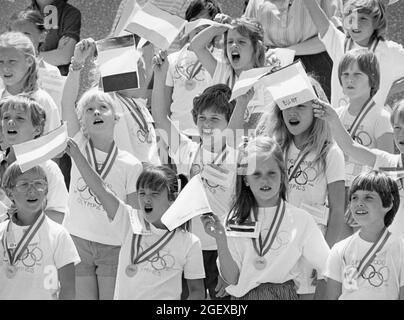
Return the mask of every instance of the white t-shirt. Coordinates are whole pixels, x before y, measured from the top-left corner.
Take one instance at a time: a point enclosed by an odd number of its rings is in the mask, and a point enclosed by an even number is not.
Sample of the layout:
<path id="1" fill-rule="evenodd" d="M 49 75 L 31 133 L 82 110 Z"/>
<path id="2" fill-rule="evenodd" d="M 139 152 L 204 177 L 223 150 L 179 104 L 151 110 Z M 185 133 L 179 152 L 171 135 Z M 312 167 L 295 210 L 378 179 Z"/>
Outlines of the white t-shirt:
<path id="1" fill-rule="evenodd" d="M 402 46 L 392 41 L 380 41 L 375 50 L 375 55 L 377 56 L 380 67 L 380 86 L 378 91 L 373 100 L 380 105 L 384 105 L 389 91 L 393 83 L 404 75 L 404 50 Z M 345 97 L 341 86 L 338 79 L 338 66 L 340 61 L 344 54 L 345 41 L 346 37 L 344 33 L 340 31 L 330 22 L 330 26 L 323 38 L 319 37 L 324 44 L 328 53 L 333 60 L 333 64 L 331 84 L 331 102 L 335 109 L 340 105 L 340 100 Z M 356 44 L 355 44 L 353 49 L 363 48 Z"/>
<path id="2" fill-rule="evenodd" d="M 319 164 L 313 164 L 315 154 L 311 153 L 306 156 L 304 160 L 300 163 L 300 167 L 293 178 L 289 181 L 289 191 L 288 198 L 290 203 L 309 212 L 318 224 L 323 225 L 319 227 L 324 231 L 327 221 L 320 223 L 322 215 L 316 214 L 316 209 L 324 212 L 328 198 L 328 184 L 338 181 L 344 181 L 344 157 L 340 148 L 334 143 L 328 151 L 326 158 L 326 165 L 324 172 L 320 172 Z M 300 150 L 296 148 L 295 144 L 292 142 L 288 151 L 287 160 L 287 172 L 291 172 L 299 154 Z M 310 207 L 314 208 L 312 211 Z"/>
<path id="3" fill-rule="evenodd" d="M 210 85 L 212 80 L 210 74 L 206 70 L 199 62 L 194 52 L 188 50 L 189 44 L 183 47 L 180 51 L 172 53 L 168 56 L 169 62 L 169 67 L 166 79 L 166 86 L 173 87 L 172 102 L 170 109 L 171 114 L 170 118 L 174 123 L 179 124 L 179 128 L 184 134 L 194 136 L 198 135 L 198 131 L 193 119 L 191 112 L 193 105 L 193 100 L 195 96 L 199 94 Z"/>
<path id="4" fill-rule="evenodd" d="M 114 139 L 119 149 L 129 152 L 142 162 L 148 162 L 157 165 L 161 164 L 158 154 L 155 129 L 153 125 L 154 121 L 150 113 L 146 107 L 146 101 L 143 99 L 125 98 L 115 93 L 110 93 L 111 96 L 115 103 L 114 106 L 116 112 L 119 116 L 119 120 L 114 129 Z M 147 126 L 148 134 L 140 127 L 138 122 L 139 120 L 142 126 Z M 130 107 L 132 111 L 129 111 L 128 107 Z M 142 123 L 144 119 L 146 123 Z M 137 120 L 133 117 L 135 116 Z"/>
<path id="5" fill-rule="evenodd" d="M 115 232 L 108 219 L 107 214 L 99 201 L 93 194 L 85 182 L 74 162 L 72 162 L 71 179 L 69 193 L 69 213 L 65 218 L 63 223 L 67 230 L 73 235 L 87 240 L 109 245 L 121 245 L 120 235 Z M 142 164 L 132 155 L 122 150 L 118 150 L 118 154 L 108 175 L 104 180 L 107 187 L 119 198 L 126 201 L 126 196 L 136 191 L 136 181 L 142 170 Z M 85 147 L 88 141 L 80 131 L 73 137 L 84 156 L 86 156 Z M 96 158 L 99 166 L 105 161 L 108 154 L 95 149 Z"/>
<path id="6" fill-rule="evenodd" d="M 177 229 L 172 239 L 157 253 L 145 261 L 138 264 L 138 271 L 134 277 L 127 277 L 125 270 L 131 262 L 132 230 L 124 235 L 121 249 L 119 259 L 114 299 L 121 300 L 180 300 L 182 289 L 182 273 L 186 279 L 201 279 L 205 278 L 202 254 L 200 242 L 196 236 L 189 232 Z M 150 224 L 150 231 L 142 235 L 141 242 L 141 251 L 146 250 L 163 236 L 167 230 L 158 229 Z M 137 215 L 142 220 L 141 213 L 127 205 L 121 203 L 117 213 L 120 216 L 129 216 L 129 214 Z"/>
<path id="7" fill-rule="evenodd" d="M 10 279 L 6 278 L 6 268 L 9 262 L 7 254 L 2 242 L 0 244 L 0 300 L 48 300 L 55 299 L 55 294 L 58 289 L 58 275 L 57 270 L 71 263 L 77 264 L 81 261 L 72 239 L 67 231 L 64 227 L 45 216 L 45 220 L 18 261 L 16 262 L 17 272 L 14 278 Z M 10 221 L 10 227 L 14 234 L 15 240 L 18 242 L 28 228 L 27 226 L 21 227 Z M 6 229 L 8 221 L 0 223 L 0 239 L 2 239 Z M 48 283 L 50 288 L 45 288 Z"/>
<path id="8" fill-rule="evenodd" d="M 374 243 L 361 239 L 359 231 L 351 236 L 335 244 L 332 248 L 327 263 L 326 277 L 330 278 L 338 282 L 342 283 L 342 293 L 339 300 L 398 300 L 400 287 L 404 286 L 404 241 L 401 237 L 390 236 L 383 248 L 379 251 L 371 264 L 357 280 L 358 290 L 346 288 L 343 283 L 345 278 L 352 268 L 357 268 L 361 260 Z"/>
<path id="9" fill-rule="evenodd" d="M 387 133 L 394 133 L 390 121 L 390 114 L 386 109 L 377 104 L 371 109 L 360 124 L 355 135 L 355 141 L 369 148 L 376 148 L 376 140 Z M 345 179 L 345 185 L 350 186 L 355 176 L 356 176 L 362 172 L 371 169 L 368 167 L 363 165 L 359 162 L 355 161 L 352 157 L 346 156 L 345 161 L 345 170 L 346 174 Z M 342 123 L 347 130 L 350 129 L 356 117 L 351 115 L 348 110 L 348 106 L 347 106 L 336 109 L 337 113 Z"/>
<path id="10" fill-rule="evenodd" d="M 301 271 L 298 266 L 298 262 L 301 257 L 305 257 L 310 263 L 313 269 L 317 270 L 319 275 L 322 275 L 325 270 L 326 262 L 329 252 L 329 248 L 320 230 L 309 213 L 286 202 L 286 209 L 284 217 L 271 248 L 264 256 L 267 263 L 266 268 L 262 270 L 258 270 L 253 266 L 253 262 L 258 256 L 254 248 L 253 243 L 251 238 L 232 237 L 228 233 L 228 245 L 233 259 L 237 265 L 240 271 L 239 279 L 237 284 L 228 286 L 226 290 L 231 296 L 242 297 L 251 290 L 263 283 L 283 283 L 290 280 L 294 280 L 298 289 L 300 285 L 297 281 L 297 276 Z M 261 229 L 262 237 L 265 237 L 275 216 L 276 207 L 270 208 L 259 208 L 258 219 L 262 221 Z"/>
<path id="11" fill-rule="evenodd" d="M 185 175 L 189 178 L 199 173 L 204 165 L 212 163 L 218 155 L 210 152 L 203 148 L 199 148 L 199 144 L 181 134 L 181 141 L 177 150 L 174 154 L 170 148 L 169 152 L 170 156 L 175 162 L 177 166 L 177 172 Z M 234 192 L 234 187 L 231 190 L 227 187 L 219 185 L 215 186 L 209 185 L 206 179 L 202 179 L 210 206 L 214 213 L 221 219 L 222 219 L 229 213 L 232 201 L 232 197 Z M 216 240 L 206 233 L 199 216 L 192 219 L 191 231 L 201 240 L 203 250 L 217 250 Z M 235 186 L 237 171 L 237 151 L 227 146 L 226 149 L 228 153 L 223 164 L 224 168 L 229 169 L 229 175 L 228 179 L 231 181 L 228 185 Z"/>
<path id="12" fill-rule="evenodd" d="M 48 160 L 40 164 L 43 169 L 45 173 L 48 185 L 48 191 L 46 197 L 46 205 L 45 210 L 52 210 L 60 212 L 66 215 L 68 212 L 68 197 L 69 197 L 62 172 L 56 163 L 52 160 Z M 4 207 L 9 208 L 11 204 L 11 202 L 8 197 L 4 193 L 2 200 L 0 200 L 4 206 Z M 3 156 L 4 155 L 0 155 L 0 162 Z"/>
<path id="13" fill-rule="evenodd" d="M 397 183 L 400 195 L 400 207 L 396 214 L 392 223 L 389 227 L 389 231 L 390 231 L 395 235 L 404 237 L 404 192 L 402 182 L 404 185 L 404 181 L 398 179 Z M 374 168 L 378 170 L 382 167 L 388 167 L 397 168 L 398 166 L 403 167 L 401 160 L 401 154 L 391 154 L 381 150 L 373 149 L 373 150 L 377 155 L 375 163 Z"/>
<path id="14" fill-rule="evenodd" d="M 39 89 L 34 92 L 30 97 L 37 102 L 42 106 L 44 110 L 46 115 L 46 119 L 44 129 L 44 134 L 57 128 L 61 126 L 61 119 L 60 115 L 59 110 L 52 98 L 47 92 L 39 88 Z M 1 90 L 0 88 L 0 98 L 4 98 L 11 95 L 5 89 Z"/>

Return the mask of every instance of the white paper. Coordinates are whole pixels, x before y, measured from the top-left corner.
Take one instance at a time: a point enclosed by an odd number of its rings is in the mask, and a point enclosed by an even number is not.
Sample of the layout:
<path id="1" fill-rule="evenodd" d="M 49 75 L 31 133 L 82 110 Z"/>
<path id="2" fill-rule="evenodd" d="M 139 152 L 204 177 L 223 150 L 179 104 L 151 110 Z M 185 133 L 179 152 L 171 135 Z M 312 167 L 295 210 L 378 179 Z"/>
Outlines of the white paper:
<path id="1" fill-rule="evenodd" d="M 294 50 L 289 49 L 285 48 L 276 48 L 274 50 L 276 57 L 278 57 L 281 63 L 281 67 L 283 67 L 287 66 L 292 63 L 293 63 L 296 51 Z"/>
<path id="2" fill-rule="evenodd" d="M 143 8 L 136 6 L 128 24 L 126 30 L 148 40 L 157 47 L 163 50 L 167 50 L 182 30 L 187 22 L 183 19 L 179 17 L 162 10 L 148 2 Z"/>
<path id="3" fill-rule="evenodd" d="M 194 30 L 200 27 L 201 26 L 221 26 L 219 27 L 225 26 L 229 28 L 232 28 L 231 25 L 227 24 L 218 23 L 218 22 L 208 19 L 206 19 L 202 18 L 204 19 L 199 19 L 186 23 L 183 36 L 185 37 L 186 36 Z"/>
<path id="4" fill-rule="evenodd" d="M 58 108 L 61 115 L 61 104 L 63 93 L 65 82 L 67 77 L 59 75 L 55 72 L 50 72 L 44 69 L 39 68 L 38 72 L 39 86 L 45 91 L 53 98 Z"/>
<path id="5" fill-rule="evenodd" d="M 199 215 L 200 215 L 212 212 L 208 201 L 200 174 L 198 174 L 191 179 L 180 193 L 175 201 L 163 215 L 161 219 L 162 222 L 170 231 L 178 227 L 184 223 Z"/>
<path id="6" fill-rule="evenodd" d="M 137 72 L 138 66 L 137 62 L 140 58 L 140 55 L 134 46 L 124 47 L 111 49 L 104 51 L 100 51 L 98 55 L 98 60 L 100 72 L 102 77 L 118 74 L 124 73 Z"/>
<path id="7" fill-rule="evenodd" d="M 262 78 L 262 80 L 265 84 L 265 86 L 272 96 L 274 101 L 275 101 L 281 110 L 282 110 L 296 106 L 312 100 L 317 99 L 316 95 L 308 77 L 300 61 L 284 68 L 269 75 Z"/>

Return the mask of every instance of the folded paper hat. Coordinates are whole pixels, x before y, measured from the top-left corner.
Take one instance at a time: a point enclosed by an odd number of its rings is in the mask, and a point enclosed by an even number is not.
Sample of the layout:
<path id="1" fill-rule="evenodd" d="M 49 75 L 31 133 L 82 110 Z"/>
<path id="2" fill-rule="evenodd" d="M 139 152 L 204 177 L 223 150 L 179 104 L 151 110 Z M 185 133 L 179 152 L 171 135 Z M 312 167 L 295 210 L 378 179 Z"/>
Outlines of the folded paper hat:
<path id="1" fill-rule="evenodd" d="M 273 99 L 277 104 L 281 110 L 293 107 L 318 98 L 300 60 L 298 61 L 288 66 L 266 76 L 261 79 L 264 83 L 264 85 L 270 93 Z"/>

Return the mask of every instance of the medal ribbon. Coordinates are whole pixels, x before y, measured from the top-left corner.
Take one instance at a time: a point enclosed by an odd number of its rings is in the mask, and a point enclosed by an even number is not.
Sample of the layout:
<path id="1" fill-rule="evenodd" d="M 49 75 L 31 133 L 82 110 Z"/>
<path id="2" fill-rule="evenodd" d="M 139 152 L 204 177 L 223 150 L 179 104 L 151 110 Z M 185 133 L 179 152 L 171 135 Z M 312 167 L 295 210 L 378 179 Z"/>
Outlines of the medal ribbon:
<path id="1" fill-rule="evenodd" d="M 89 140 L 89 142 L 86 146 L 85 151 L 86 149 L 87 158 L 89 163 L 96 171 L 101 177 L 103 179 L 105 179 L 109 173 L 114 163 L 118 153 L 118 149 L 115 143 L 116 142 L 113 142 L 107 155 L 107 156 L 100 169 L 98 169 L 97 161 L 96 159 L 94 147 L 91 140 Z"/>
<path id="2" fill-rule="evenodd" d="M 351 38 L 347 38 L 345 39 L 344 54 L 351 50 L 350 49 L 352 45 L 352 40 Z M 368 45 L 368 50 L 374 53 L 378 45 L 379 41 L 379 39 L 374 39 L 370 45 L 369 47 Z"/>
<path id="3" fill-rule="evenodd" d="M 298 157 L 295 162 L 293 166 L 293 169 L 291 173 L 289 174 L 288 179 L 289 182 L 293 179 L 300 165 L 305 158 L 309 153 L 310 152 L 301 152 L 303 151 L 299 152 Z"/>
<path id="4" fill-rule="evenodd" d="M 372 108 L 375 104 L 371 97 L 364 105 L 354 120 L 351 126 L 348 131 L 353 139 L 354 139 L 356 133 L 359 127 L 359 126 L 364 119 L 368 113 Z"/>
<path id="5" fill-rule="evenodd" d="M 15 262 L 18 261 L 21 256 L 41 226 L 45 219 L 45 214 L 42 212 L 28 229 L 23 236 L 12 254 L 8 246 L 7 235 L 10 225 L 10 221 L 9 221 L 5 232 L 2 239 L 3 245 L 7 253 L 9 259 L 10 265 L 14 265 Z"/>
<path id="6" fill-rule="evenodd" d="M 148 125 L 141 111 L 139 106 L 137 104 L 134 99 L 127 97 L 117 93 L 118 98 L 121 100 L 128 110 L 132 117 L 138 125 L 140 129 L 141 130 L 146 134 L 150 133 L 149 132 Z M 134 106 L 136 107 L 132 107 L 132 103 Z"/>
<path id="7" fill-rule="evenodd" d="M 366 253 L 362 259 L 361 259 L 360 263 L 356 269 L 356 273 L 354 277 L 359 278 L 366 270 L 371 264 L 375 258 L 377 254 L 383 247 L 387 241 L 391 234 L 388 230 L 386 227 L 381 235 L 368 251 Z M 348 248 L 346 247 L 344 251 L 343 258 L 346 265 L 345 256 L 345 250 Z"/>
<path id="8" fill-rule="evenodd" d="M 175 233 L 175 229 L 174 231 L 168 231 L 157 241 L 143 252 L 139 254 L 140 247 L 142 235 L 138 235 L 134 234 L 132 235 L 131 256 L 131 263 L 136 264 L 142 263 L 152 256 L 166 245 L 173 237 Z M 136 246 L 135 245 L 136 242 Z M 136 251 L 135 250 L 136 247 Z"/>
<path id="9" fill-rule="evenodd" d="M 277 207 L 275 215 L 267 235 L 264 240 L 263 242 L 262 240 L 261 233 L 260 231 L 259 238 L 259 250 L 257 244 L 257 239 L 252 239 L 253 245 L 255 250 L 260 257 L 264 256 L 269 250 L 271 247 L 274 241 L 279 229 L 283 219 L 285 212 L 285 207 L 286 207 L 285 203 L 282 199 Z M 258 220 L 257 216 L 255 220 Z"/>

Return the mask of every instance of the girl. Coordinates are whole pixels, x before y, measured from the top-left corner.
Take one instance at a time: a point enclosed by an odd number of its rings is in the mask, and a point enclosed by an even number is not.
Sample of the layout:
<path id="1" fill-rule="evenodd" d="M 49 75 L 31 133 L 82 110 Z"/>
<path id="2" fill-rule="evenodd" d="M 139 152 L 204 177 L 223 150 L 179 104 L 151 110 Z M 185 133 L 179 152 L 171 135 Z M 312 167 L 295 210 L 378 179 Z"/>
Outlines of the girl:
<path id="1" fill-rule="evenodd" d="M 192 99 L 209 85 L 211 81 L 211 76 L 202 65 L 193 51 L 189 50 L 189 42 L 199 31 L 194 29 L 190 34 L 185 45 L 180 51 L 168 55 L 169 67 L 166 80 L 164 105 L 159 107 L 169 110 L 171 120 L 178 125 L 181 132 L 189 136 L 194 136 L 198 135 L 197 129 L 192 119 L 191 111 L 192 107 Z M 193 0 L 188 7 L 185 15 L 185 19 L 190 22 L 203 18 L 213 20 L 217 13 L 220 13 L 220 9 L 215 0 Z M 210 45 L 210 51 L 215 50 L 214 46 Z"/>
<path id="2" fill-rule="evenodd" d="M 372 171 L 367 173 L 363 173 L 354 179 L 349 193 L 350 209 L 354 218 L 360 226 L 360 230 L 353 235 L 335 244 L 331 250 L 327 263 L 327 299 L 355 300 L 359 299 L 378 300 L 404 300 L 404 244 L 402 238 L 392 235 L 387 229 L 392 222 L 400 204 L 400 198 L 397 184 L 393 179 L 378 171 Z"/>
<path id="3" fill-rule="evenodd" d="M 289 185 L 289 194 L 288 198 L 291 204 L 303 209 L 312 214 L 318 224 L 330 246 L 340 239 L 341 232 L 348 234 L 349 230 L 344 229 L 344 162 L 343 153 L 333 141 L 327 123 L 314 117 L 311 100 L 301 105 L 282 110 L 276 105 L 274 109 L 274 115 L 271 119 L 272 125 L 269 130 L 270 137 L 273 135 L 280 145 L 285 155 Z M 299 294 L 314 293 L 314 287 L 309 285 L 312 268 L 309 269 L 305 279 L 309 282 L 305 291 L 302 285 Z M 315 92 L 324 99 L 327 98 L 318 82 L 310 78 Z"/>
<path id="4" fill-rule="evenodd" d="M 217 244 L 221 276 L 229 285 L 225 290 L 236 299 L 244 299 L 248 300 L 259 299 L 297 299 L 296 288 L 296 278 L 299 271 L 297 263 L 301 257 L 305 257 L 321 274 L 324 270 L 329 248 L 321 232 L 310 215 L 306 212 L 286 202 L 286 196 L 288 188 L 285 162 L 282 150 L 274 140 L 268 137 L 260 136 L 247 143 L 244 150 L 240 151 L 241 158 L 240 165 L 241 170 L 237 176 L 236 189 L 232 210 L 226 222 L 226 230 L 217 215 L 205 215 L 201 218 L 207 233 L 215 238 Z"/>
<path id="5" fill-rule="evenodd" d="M 36 52 L 34 46 L 29 38 L 20 32 L 8 32 L 0 35 L 0 76 L 4 83 L 5 89 L 0 89 L 0 99 L 12 95 L 16 95 L 22 93 L 28 94 L 44 108 L 46 115 L 44 134 L 59 127 L 61 123 L 59 111 L 53 99 L 43 90 L 38 87 L 38 64 L 36 58 Z"/>
<path id="6" fill-rule="evenodd" d="M 65 228 L 46 217 L 43 210 L 48 189 L 48 185 L 45 172 L 39 165 L 23 173 L 22 173 L 17 163 L 13 163 L 6 171 L 2 180 L 2 186 L 14 204 L 10 212 L 11 218 L 0 224 L 0 237 L 1 241 L 0 248 L 0 300 L 28 299 L 32 300 L 71 299 L 75 298 L 74 274 L 75 266 L 80 260 L 77 251 L 71 238 Z"/>
<path id="7" fill-rule="evenodd" d="M 374 102 L 373 98 L 379 87 L 379 64 L 375 54 L 370 51 L 363 49 L 355 49 L 345 54 L 339 64 L 338 71 L 338 76 L 344 92 L 349 100 L 349 104 L 338 108 L 337 112 L 342 122 L 352 137 L 359 143 L 367 147 L 380 149 L 390 153 L 394 152 L 393 130 L 389 119 L 390 115 L 388 111 L 384 109 L 383 105 L 379 105 Z M 366 168 L 361 164 L 347 156 L 345 164 L 345 185 L 349 187 L 354 177 Z"/>
<path id="8" fill-rule="evenodd" d="M 404 101 L 402 100 L 394 106 L 390 119 L 392 125 L 394 129 L 393 133 L 395 144 L 401 154 L 392 154 L 376 149 L 371 149 L 358 143 L 351 136 L 346 130 L 340 120 L 335 110 L 328 104 L 318 100 L 313 106 L 315 116 L 322 119 L 327 120 L 330 126 L 332 134 L 334 138 L 345 154 L 351 157 L 360 163 L 369 167 L 388 172 L 397 180 L 401 181 L 402 175 L 401 171 L 404 164 L 403 160 L 404 148 Z M 393 234 L 404 235 L 404 208 L 401 206 L 396 218 L 394 220 L 389 229 Z M 402 186 L 400 181 L 400 196 L 404 197 Z"/>
<path id="9" fill-rule="evenodd" d="M 175 199 L 179 191 L 177 175 L 171 169 L 161 166 L 152 166 L 146 167 L 137 180 L 136 185 L 139 197 L 139 211 L 127 206 L 106 187 L 101 179 L 91 168 L 73 140 L 69 140 L 67 150 L 79 168 L 82 175 L 89 186 L 107 211 L 108 217 L 114 226 L 122 225 L 121 220 L 125 221 L 126 228 L 115 229 L 122 239 L 122 248 L 119 256 L 118 273 L 114 298 L 137 300 L 143 299 L 158 300 L 179 300 L 181 293 L 181 277 L 183 273 L 188 284 L 189 294 L 189 299 L 204 299 L 204 287 L 203 283 L 204 273 L 201 249 L 199 239 L 181 227 L 169 232 L 161 221 L 161 217 Z"/>
<path id="10" fill-rule="evenodd" d="M 190 49 L 194 51 L 202 65 L 209 73 L 212 78 L 212 84 L 222 83 L 226 84 L 232 89 L 241 72 L 255 68 L 263 67 L 266 63 L 265 58 L 265 49 L 262 42 L 263 38 L 263 31 L 260 23 L 253 19 L 241 18 L 230 21 L 231 25 L 213 26 L 207 28 L 195 36 L 191 42 Z M 244 115 L 244 129 L 255 129 L 259 120 L 264 112 L 263 107 L 273 102 L 262 86 L 256 89 L 254 97 L 250 102 Z M 219 60 L 208 50 L 208 45 L 215 37 L 224 34 L 224 59 Z M 223 21 L 227 21 L 230 18 L 224 15 L 219 15 Z"/>
<path id="11" fill-rule="evenodd" d="M 6 148 L 0 158 L 0 180 L 8 166 L 15 162 L 16 159 L 13 147 L 15 145 L 35 139 L 43 134 L 45 122 L 45 112 L 39 104 L 31 99 L 20 95 L 8 97 L 0 100 L 0 111 L 2 146 Z M 50 160 L 44 162 L 40 165 L 45 171 L 49 188 L 46 197 L 46 204 L 44 210 L 47 216 L 58 223 L 62 223 L 64 215 L 68 212 L 68 194 L 63 179 L 62 173 L 54 161 Z M 5 196 L 2 200 L 7 207 L 11 204 Z"/>
<path id="12" fill-rule="evenodd" d="M 95 88 L 86 92 L 78 102 L 76 111 L 74 97 L 72 100 L 71 89 L 78 89 L 71 83 L 77 79 L 77 64 L 92 48 L 88 42 L 84 41 L 76 46 L 74 57 L 78 59 L 72 62 L 71 70 L 67 78 L 62 103 L 62 116 L 67 123 L 68 135 L 75 140 L 83 154 L 85 154 L 91 164 L 102 177 L 105 184 L 119 197 L 132 206 L 136 206 L 136 194 L 135 183 L 142 169 L 140 161 L 128 152 L 119 149 L 116 145 L 114 139 L 114 130 L 118 117 L 114 109 L 114 102 L 109 95 Z M 72 235 L 82 261 L 76 268 L 76 290 L 78 299 L 112 299 L 115 282 L 119 251 L 121 242 L 118 234 L 115 233 L 107 218 L 106 213 L 98 199 L 89 188 L 79 172 L 79 164 L 73 164 L 71 171 L 71 180 L 69 192 L 69 212 L 64 221 L 64 225 Z"/>
<path id="13" fill-rule="evenodd" d="M 367 48 L 375 53 L 380 63 L 380 87 L 373 99 L 378 104 L 383 106 L 386 102 L 386 98 L 391 87 L 394 82 L 403 76 L 404 72 L 404 51 L 402 46 L 392 41 L 386 40 L 387 18 L 384 2 L 377 0 L 350 0 L 345 2 L 343 11 L 345 34 L 337 29 L 319 6 L 316 0 L 309 0 L 304 2 L 317 28 L 320 37 L 333 61 L 333 66 L 331 88 L 331 104 L 336 108 L 347 103 L 347 99 L 338 80 L 338 65 L 343 55 L 350 50 L 357 48 Z"/>

